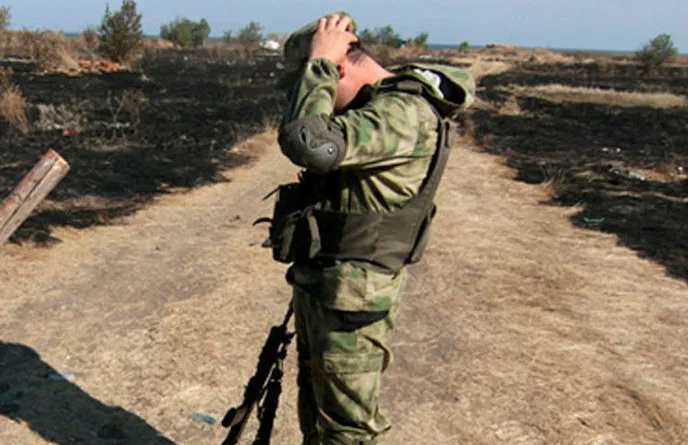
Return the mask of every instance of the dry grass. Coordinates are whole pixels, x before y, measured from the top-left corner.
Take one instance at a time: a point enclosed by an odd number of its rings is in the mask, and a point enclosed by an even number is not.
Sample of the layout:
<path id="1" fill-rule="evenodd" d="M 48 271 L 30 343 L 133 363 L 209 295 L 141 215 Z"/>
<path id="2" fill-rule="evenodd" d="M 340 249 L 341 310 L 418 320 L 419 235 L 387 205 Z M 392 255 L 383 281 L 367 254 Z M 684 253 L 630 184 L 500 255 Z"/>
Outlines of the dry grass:
<path id="1" fill-rule="evenodd" d="M 0 93 L 9 89 L 12 84 L 12 78 L 13 72 L 11 68 L 4 68 L 0 67 Z"/>
<path id="2" fill-rule="evenodd" d="M 4 58 L 8 48 L 11 41 L 11 33 L 8 31 L 4 30 L 0 30 L 0 59 Z"/>
<path id="3" fill-rule="evenodd" d="M 433 51 L 432 53 L 453 63 L 461 63 L 466 61 L 497 62 L 508 64 L 508 65 L 519 64 L 526 62 L 533 63 L 572 63 L 576 62 L 576 58 L 571 55 L 555 52 L 543 49 L 527 49 L 504 45 L 488 45 L 488 47 L 480 49 L 471 49 L 464 51 L 458 51 L 454 49 Z"/>
<path id="4" fill-rule="evenodd" d="M 36 107 L 38 111 L 38 119 L 35 124 L 37 128 L 43 131 L 62 130 L 68 130 L 74 134 L 80 133 L 84 130 L 87 123 L 87 112 L 89 105 L 87 101 L 79 102 L 73 101 L 70 106 L 63 104 L 56 105 L 52 104 L 37 104 Z"/>
<path id="5" fill-rule="evenodd" d="M 24 57 L 34 61 L 43 70 L 51 70 L 59 68 L 64 69 L 70 69 L 78 67 L 77 59 L 78 55 L 75 51 L 75 43 L 79 39 L 67 38 L 61 33 L 52 31 L 33 31 L 25 29 L 24 30 L 7 32 L 4 37 L 4 42 L 5 52 L 19 57 Z"/>
<path id="6" fill-rule="evenodd" d="M 260 48 L 238 43 L 229 43 L 219 42 L 207 44 L 202 47 L 193 49 L 180 49 L 175 47 L 172 43 L 165 40 L 144 40 L 143 50 L 138 58 L 132 63 L 132 67 L 144 71 L 158 60 L 159 60 L 161 55 L 176 55 L 188 58 L 189 60 L 209 62 L 229 61 L 241 63 L 253 60 L 260 52 Z"/>
<path id="7" fill-rule="evenodd" d="M 94 28 L 86 28 L 81 34 L 79 38 L 79 42 L 85 51 L 90 54 L 94 54 L 97 49 L 99 45 L 99 39 L 98 30 Z"/>
<path id="8" fill-rule="evenodd" d="M 452 62 L 459 64 L 469 61 L 470 65 L 467 69 L 473 76 L 476 81 L 483 77 L 491 75 L 497 75 L 510 70 L 514 66 L 511 64 L 499 61 L 491 61 L 464 59 L 457 59 Z"/>
<path id="9" fill-rule="evenodd" d="M 535 97 L 558 102 L 589 103 L 611 105 L 626 107 L 649 107 L 663 109 L 688 106 L 688 98 L 670 93 L 652 93 L 630 92 L 592 88 L 574 87 L 556 84 L 529 87 L 521 86 L 511 86 L 504 89 L 517 95 Z"/>
<path id="10" fill-rule="evenodd" d="M 28 120 L 26 115 L 27 103 L 18 87 L 13 85 L 0 93 L 0 116 L 10 124 L 10 126 L 14 128 L 22 134 L 27 134 L 29 130 Z"/>

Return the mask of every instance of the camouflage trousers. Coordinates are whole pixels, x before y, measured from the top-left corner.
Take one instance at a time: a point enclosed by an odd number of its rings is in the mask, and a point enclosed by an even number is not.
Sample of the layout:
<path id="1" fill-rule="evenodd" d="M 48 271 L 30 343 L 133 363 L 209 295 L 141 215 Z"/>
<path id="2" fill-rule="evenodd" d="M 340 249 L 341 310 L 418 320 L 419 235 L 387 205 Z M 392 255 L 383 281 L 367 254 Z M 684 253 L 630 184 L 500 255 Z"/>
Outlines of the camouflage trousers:
<path id="1" fill-rule="evenodd" d="M 407 278 L 406 270 L 394 276 L 376 273 L 344 263 L 330 268 L 317 268 L 291 267 L 287 279 L 292 284 L 299 357 L 299 389 L 298 412 L 304 445 L 371 445 L 377 443 L 378 438 L 392 426 L 379 407 L 381 376 L 392 361 L 390 345 L 399 303 Z"/>

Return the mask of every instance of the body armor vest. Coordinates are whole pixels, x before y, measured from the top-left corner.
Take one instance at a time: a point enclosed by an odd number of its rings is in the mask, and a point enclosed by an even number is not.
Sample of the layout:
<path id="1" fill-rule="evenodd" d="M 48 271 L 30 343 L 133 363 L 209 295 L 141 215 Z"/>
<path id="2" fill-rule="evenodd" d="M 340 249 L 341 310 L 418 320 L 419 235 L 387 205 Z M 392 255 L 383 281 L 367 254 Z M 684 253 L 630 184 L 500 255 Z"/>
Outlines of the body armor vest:
<path id="1" fill-rule="evenodd" d="M 264 245 L 272 249 L 273 258 L 280 262 L 302 264 L 330 264 L 336 261 L 350 261 L 388 273 L 396 273 L 406 265 L 416 263 L 421 259 L 429 238 L 429 228 L 436 212 L 436 207 L 433 201 L 449 155 L 454 132 L 454 125 L 450 119 L 442 116 L 427 95 L 427 89 L 417 80 L 402 80 L 389 87 L 402 91 L 423 96 L 430 103 L 438 118 L 438 142 L 428 172 L 417 194 L 406 202 L 402 207 L 389 213 L 349 213 L 331 210 L 332 205 L 325 205 L 325 199 L 315 191 L 328 189 L 327 183 L 336 184 L 337 171 L 323 175 L 318 175 L 302 172 L 298 182 L 282 185 L 276 189 L 277 196 L 272 219 L 259 219 L 257 222 L 270 221 L 269 238 Z"/>

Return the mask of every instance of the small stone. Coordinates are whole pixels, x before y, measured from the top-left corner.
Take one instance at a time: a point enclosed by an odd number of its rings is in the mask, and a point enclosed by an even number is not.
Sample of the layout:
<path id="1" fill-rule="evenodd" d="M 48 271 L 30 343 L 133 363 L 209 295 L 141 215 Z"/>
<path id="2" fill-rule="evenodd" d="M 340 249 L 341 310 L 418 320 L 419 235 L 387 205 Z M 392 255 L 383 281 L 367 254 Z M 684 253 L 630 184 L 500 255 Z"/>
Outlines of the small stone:
<path id="1" fill-rule="evenodd" d="M 206 423 L 212 425 L 214 425 L 217 421 L 214 417 L 207 415 L 199 413 L 194 413 L 191 417 L 192 420 L 199 423 Z"/>
<path id="2" fill-rule="evenodd" d="M 58 381 L 64 381 L 73 382 L 76 378 L 74 374 L 66 373 L 62 373 L 52 372 L 47 375 L 47 378 L 51 380 Z"/>

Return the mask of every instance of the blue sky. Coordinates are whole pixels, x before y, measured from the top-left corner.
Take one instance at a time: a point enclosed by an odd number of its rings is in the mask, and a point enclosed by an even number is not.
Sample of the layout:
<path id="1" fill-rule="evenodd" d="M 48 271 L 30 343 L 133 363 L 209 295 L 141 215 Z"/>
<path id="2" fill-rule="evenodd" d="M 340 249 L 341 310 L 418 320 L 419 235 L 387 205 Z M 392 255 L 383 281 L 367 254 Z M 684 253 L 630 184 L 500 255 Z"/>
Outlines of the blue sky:
<path id="1" fill-rule="evenodd" d="M 241 0 L 140 0 L 136 2 L 143 15 L 145 33 L 158 34 L 161 25 L 183 15 L 196 20 L 206 18 L 212 26 L 212 35 L 221 35 L 228 29 L 238 30 L 252 20 L 260 22 L 266 32 L 287 33 L 323 14 L 338 10 L 345 10 L 351 13 L 363 29 L 391 25 L 404 37 L 411 37 L 425 31 L 429 32 L 431 43 L 457 44 L 465 40 L 477 45 L 496 43 L 535 47 L 572 48 L 615 50 L 635 50 L 652 37 L 665 32 L 671 34 L 675 43 L 683 53 L 688 52 L 688 0 L 415 0 L 352 0 L 336 2 L 324 0 Z M 12 28 L 50 28 L 72 32 L 100 23 L 106 2 L 99 0 L 0 0 L 0 5 L 10 6 L 12 13 Z M 109 3 L 114 10 L 119 8 L 122 0 L 114 0 Z"/>

